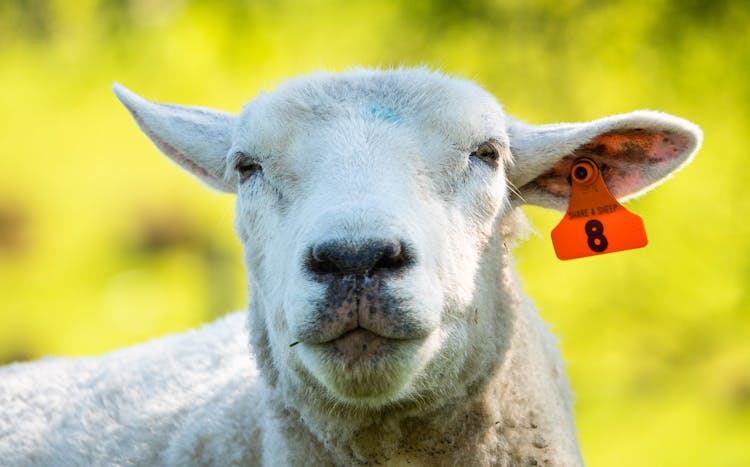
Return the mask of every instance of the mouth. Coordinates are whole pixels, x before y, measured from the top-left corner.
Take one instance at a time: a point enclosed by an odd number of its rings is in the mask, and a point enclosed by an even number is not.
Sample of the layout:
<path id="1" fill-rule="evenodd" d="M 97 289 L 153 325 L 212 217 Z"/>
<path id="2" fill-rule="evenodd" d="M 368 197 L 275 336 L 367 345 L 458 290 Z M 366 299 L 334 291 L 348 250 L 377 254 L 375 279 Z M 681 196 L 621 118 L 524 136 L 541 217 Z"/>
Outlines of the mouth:
<path id="1" fill-rule="evenodd" d="M 299 325 L 294 327 L 292 335 L 300 341 L 310 344 L 323 344 L 338 349 L 346 355 L 352 355 L 373 352 L 385 342 L 416 339 L 425 337 L 432 329 L 431 323 L 425 323 L 421 314 L 412 309 L 404 299 L 395 297 L 387 283 L 381 279 L 358 276 L 343 276 L 332 282 L 320 301 L 312 303 L 310 309 L 304 319 L 300 319 Z"/>
<path id="2" fill-rule="evenodd" d="M 374 277 L 344 276 L 332 282 L 318 301 L 310 303 L 306 313 L 290 326 L 292 345 L 303 344 L 296 353 L 310 372 L 334 394 L 337 399 L 359 404 L 378 404 L 397 396 L 409 383 L 425 362 L 425 344 L 439 324 L 430 319 L 434 315 L 413 307 L 403 295 L 394 293 L 389 282 Z"/>
<path id="3" fill-rule="evenodd" d="M 358 367 L 372 365 L 395 351 L 397 346 L 405 341 L 404 339 L 396 339 L 385 337 L 362 327 L 357 327 L 348 331 L 336 338 L 324 343 L 317 345 L 326 351 L 329 357 L 337 361 L 344 366 L 348 371 Z"/>

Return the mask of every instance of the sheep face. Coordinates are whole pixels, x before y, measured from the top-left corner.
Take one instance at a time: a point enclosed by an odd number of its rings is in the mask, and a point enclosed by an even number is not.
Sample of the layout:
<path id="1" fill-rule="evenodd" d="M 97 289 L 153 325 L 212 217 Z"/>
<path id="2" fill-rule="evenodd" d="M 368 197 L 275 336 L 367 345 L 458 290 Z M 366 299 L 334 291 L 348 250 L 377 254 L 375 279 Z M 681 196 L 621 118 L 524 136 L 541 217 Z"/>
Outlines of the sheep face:
<path id="1" fill-rule="evenodd" d="M 506 200 L 505 165 L 510 154 L 503 113 L 494 99 L 475 85 L 426 73 L 421 79 L 405 79 L 398 75 L 336 76 L 290 82 L 272 94 L 259 97 L 244 109 L 229 155 L 238 183 L 236 229 L 244 245 L 254 312 L 263 314 L 252 326 L 266 329 L 274 360 L 311 385 L 322 385 L 333 398 L 355 404 L 377 405 L 412 396 L 426 385 L 425 369 L 438 362 L 452 365 L 441 372 L 459 371 L 467 342 L 467 314 L 475 297 L 474 279 L 480 258 Z"/>

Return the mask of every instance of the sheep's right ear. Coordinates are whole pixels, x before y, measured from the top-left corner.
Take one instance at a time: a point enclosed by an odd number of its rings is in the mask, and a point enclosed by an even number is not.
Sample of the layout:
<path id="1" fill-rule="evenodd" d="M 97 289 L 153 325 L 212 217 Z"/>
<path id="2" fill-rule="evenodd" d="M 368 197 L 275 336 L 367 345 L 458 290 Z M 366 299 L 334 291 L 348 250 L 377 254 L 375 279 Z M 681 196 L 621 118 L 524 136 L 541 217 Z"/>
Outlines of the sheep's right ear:
<path id="1" fill-rule="evenodd" d="M 130 113 L 141 129 L 161 151 L 182 167 L 213 188 L 226 192 L 236 192 L 236 186 L 228 182 L 225 176 L 227 153 L 231 146 L 231 136 L 237 117 L 228 113 L 206 108 L 157 103 L 146 100 L 116 83 L 113 87 L 113 91 Z"/>

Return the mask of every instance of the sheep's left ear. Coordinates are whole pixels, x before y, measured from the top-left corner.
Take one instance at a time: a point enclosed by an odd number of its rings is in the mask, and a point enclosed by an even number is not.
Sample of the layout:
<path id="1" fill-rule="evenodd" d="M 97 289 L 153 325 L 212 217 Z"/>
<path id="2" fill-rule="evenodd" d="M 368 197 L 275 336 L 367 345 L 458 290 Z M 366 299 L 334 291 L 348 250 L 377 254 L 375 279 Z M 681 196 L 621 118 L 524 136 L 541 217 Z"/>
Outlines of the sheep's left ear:
<path id="1" fill-rule="evenodd" d="M 513 163 L 508 170 L 508 177 L 521 194 L 523 202 L 566 211 L 570 195 L 570 170 L 574 160 L 581 156 L 587 156 L 597 162 L 609 191 L 621 201 L 640 194 L 648 190 L 690 161 L 702 143 L 702 133 L 698 127 L 683 119 L 659 112 L 649 111 L 637 111 L 582 123 L 569 123 L 545 125 L 529 125 L 511 119 L 508 126 Z"/>
<path id="2" fill-rule="evenodd" d="M 212 109 L 151 102 L 139 96 L 118 84 L 113 84 L 113 90 L 118 98 L 129 111 L 141 129 L 161 151 L 179 165 L 211 187 L 226 192 L 236 192 L 236 186 L 225 177 L 226 169 L 226 157 L 231 145 L 231 138 L 237 116 Z"/>

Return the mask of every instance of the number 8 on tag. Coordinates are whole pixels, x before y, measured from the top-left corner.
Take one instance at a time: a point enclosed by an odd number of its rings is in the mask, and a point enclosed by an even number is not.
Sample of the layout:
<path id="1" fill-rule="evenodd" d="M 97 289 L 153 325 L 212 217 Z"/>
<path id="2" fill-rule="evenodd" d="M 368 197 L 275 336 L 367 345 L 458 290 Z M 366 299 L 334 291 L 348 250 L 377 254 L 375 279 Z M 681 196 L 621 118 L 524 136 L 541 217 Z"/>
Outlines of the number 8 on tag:
<path id="1" fill-rule="evenodd" d="M 605 251 L 608 246 L 608 242 L 606 238 L 603 234 L 604 230 L 603 224 L 599 220 L 593 219 L 585 223 L 585 231 L 588 237 L 588 245 L 591 250 L 600 253 Z"/>

